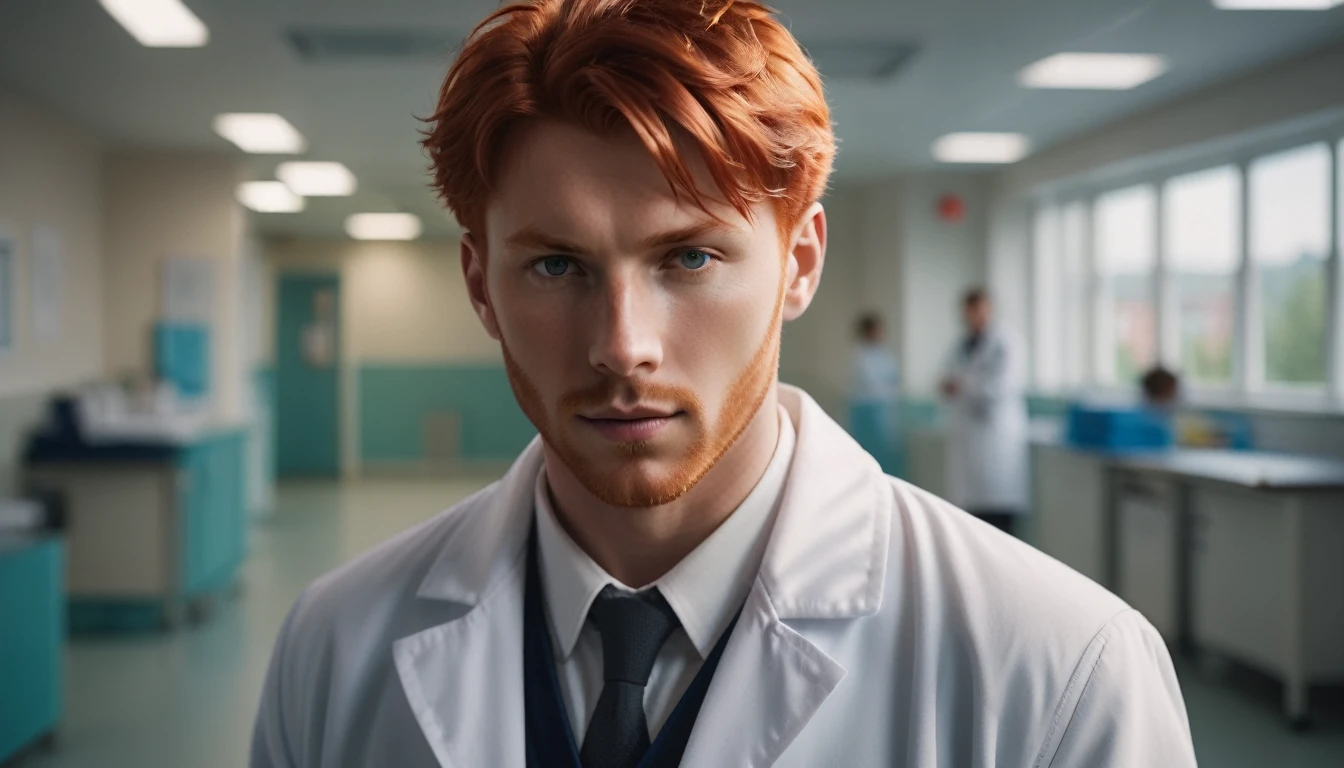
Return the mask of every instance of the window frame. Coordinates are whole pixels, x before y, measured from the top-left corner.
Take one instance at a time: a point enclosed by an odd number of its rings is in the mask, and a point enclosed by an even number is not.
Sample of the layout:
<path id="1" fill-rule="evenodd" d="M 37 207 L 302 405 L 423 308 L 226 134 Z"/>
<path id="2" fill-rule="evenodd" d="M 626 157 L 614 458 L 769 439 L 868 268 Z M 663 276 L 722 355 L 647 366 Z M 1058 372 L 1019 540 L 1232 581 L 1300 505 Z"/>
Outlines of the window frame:
<path id="1" fill-rule="evenodd" d="M 1097 198 L 1107 193 L 1138 185 L 1151 185 L 1156 192 L 1156 264 L 1153 275 L 1157 314 L 1154 339 L 1160 363 L 1179 368 L 1179 340 L 1173 343 L 1177 312 L 1175 274 L 1166 241 L 1166 184 L 1177 177 L 1225 166 L 1233 166 L 1239 177 L 1240 196 L 1234 298 L 1236 312 L 1232 343 L 1232 379 L 1229 386 L 1191 381 L 1185 389 L 1192 404 L 1314 411 L 1344 411 L 1344 255 L 1344 110 L 1336 110 L 1199 144 L 1132 159 L 1099 168 L 1079 176 L 1038 186 L 1032 196 L 1031 270 L 1037 270 L 1035 214 L 1040 207 L 1051 206 L 1057 209 L 1055 242 L 1062 242 L 1063 212 L 1073 201 L 1085 202 L 1089 274 L 1087 289 L 1092 311 L 1064 322 L 1083 322 L 1087 340 L 1083 383 L 1070 389 L 1112 396 L 1133 393 L 1133 383 L 1101 383 L 1097 361 L 1104 348 L 1099 334 L 1105 324 L 1097 321 L 1102 278 L 1092 240 Z M 1250 224 L 1251 166 L 1257 159 L 1323 141 L 1330 152 L 1329 238 L 1326 265 L 1327 284 L 1326 379 L 1323 385 L 1298 385 L 1270 382 L 1264 380 L 1263 345 L 1253 343 L 1261 337 L 1261 313 L 1257 270 L 1251 256 Z M 1034 326 L 1030 331 L 1035 342 L 1045 338 L 1045 330 Z M 1068 361 L 1057 361 L 1057 370 L 1068 370 Z M 1032 274 L 1030 285 L 1037 286 L 1037 276 Z M 1034 325 L 1039 317 L 1034 311 L 1031 318 Z"/>

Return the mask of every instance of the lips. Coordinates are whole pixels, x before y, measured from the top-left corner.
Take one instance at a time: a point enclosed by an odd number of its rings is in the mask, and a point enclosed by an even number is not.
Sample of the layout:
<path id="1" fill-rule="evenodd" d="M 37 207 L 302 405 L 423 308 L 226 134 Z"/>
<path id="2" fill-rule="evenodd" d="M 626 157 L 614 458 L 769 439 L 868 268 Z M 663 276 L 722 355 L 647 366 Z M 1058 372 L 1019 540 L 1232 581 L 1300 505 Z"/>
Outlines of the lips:
<path id="1" fill-rule="evenodd" d="M 679 417 L 681 413 L 647 408 L 638 408 L 630 410 L 604 409 L 591 414 L 580 416 L 581 420 L 608 439 L 617 442 L 639 442 L 653 439 Z"/>
<path id="2" fill-rule="evenodd" d="M 676 415 L 678 411 L 667 409 L 661 409 L 649 407 L 637 407 L 630 409 L 605 408 L 584 415 L 584 418 L 592 420 L 638 420 L 647 419 L 670 418 Z"/>

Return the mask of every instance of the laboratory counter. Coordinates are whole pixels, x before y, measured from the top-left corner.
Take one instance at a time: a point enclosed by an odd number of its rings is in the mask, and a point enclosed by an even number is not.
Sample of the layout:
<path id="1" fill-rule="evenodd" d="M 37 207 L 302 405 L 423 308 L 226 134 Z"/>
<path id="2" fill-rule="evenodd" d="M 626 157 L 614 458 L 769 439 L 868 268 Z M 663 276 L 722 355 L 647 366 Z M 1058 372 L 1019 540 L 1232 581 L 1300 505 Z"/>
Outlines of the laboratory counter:
<path id="1" fill-rule="evenodd" d="M 67 585 L 70 630 L 74 632 L 177 627 L 186 619 L 205 619 L 215 600 L 232 586 L 246 554 L 246 430 L 232 425 L 208 425 L 168 437 L 122 436 L 116 439 L 91 439 L 69 430 L 33 435 L 24 454 L 23 482 L 30 490 L 57 493 L 64 499 L 68 550 Z"/>
<path id="2" fill-rule="evenodd" d="M 1077 449 L 1043 440 L 1032 447 L 1038 547 L 1114 591 L 1145 615 L 1169 643 L 1192 651 L 1216 653 L 1275 676 L 1284 683 L 1284 713 L 1296 727 L 1307 723 L 1311 685 L 1344 683 L 1344 476 L 1344 462 L 1320 457 L 1261 452 L 1194 449 L 1131 452 Z"/>

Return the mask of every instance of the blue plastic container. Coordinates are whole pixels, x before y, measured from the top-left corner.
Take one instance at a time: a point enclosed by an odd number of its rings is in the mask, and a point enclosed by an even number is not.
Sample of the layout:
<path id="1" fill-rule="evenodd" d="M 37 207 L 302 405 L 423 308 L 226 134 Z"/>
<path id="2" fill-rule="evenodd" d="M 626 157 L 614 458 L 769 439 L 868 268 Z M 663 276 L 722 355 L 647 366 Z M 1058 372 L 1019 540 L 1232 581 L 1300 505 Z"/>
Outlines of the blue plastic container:
<path id="1" fill-rule="evenodd" d="M 1075 404 L 1069 408 L 1066 418 L 1066 440 L 1070 446 L 1089 449 L 1115 451 L 1158 450 L 1171 447 L 1174 443 L 1174 431 L 1169 419 L 1165 414 L 1141 408 L 1103 407 Z"/>

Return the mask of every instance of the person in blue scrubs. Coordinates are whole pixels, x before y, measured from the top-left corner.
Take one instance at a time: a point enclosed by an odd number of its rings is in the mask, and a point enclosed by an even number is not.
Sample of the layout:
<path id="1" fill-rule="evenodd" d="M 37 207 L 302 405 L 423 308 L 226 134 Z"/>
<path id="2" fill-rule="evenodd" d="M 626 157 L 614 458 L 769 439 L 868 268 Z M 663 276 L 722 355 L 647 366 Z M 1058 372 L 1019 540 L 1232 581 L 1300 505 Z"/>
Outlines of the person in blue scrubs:
<path id="1" fill-rule="evenodd" d="M 884 344 L 885 331 L 883 319 L 878 313 L 870 312 L 859 316 L 856 325 L 857 344 L 853 354 L 850 379 L 850 433 L 870 454 L 876 458 L 886 474 L 898 475 L 900 454 L 898 436 L 899 367 L 896 358 Z"/>

